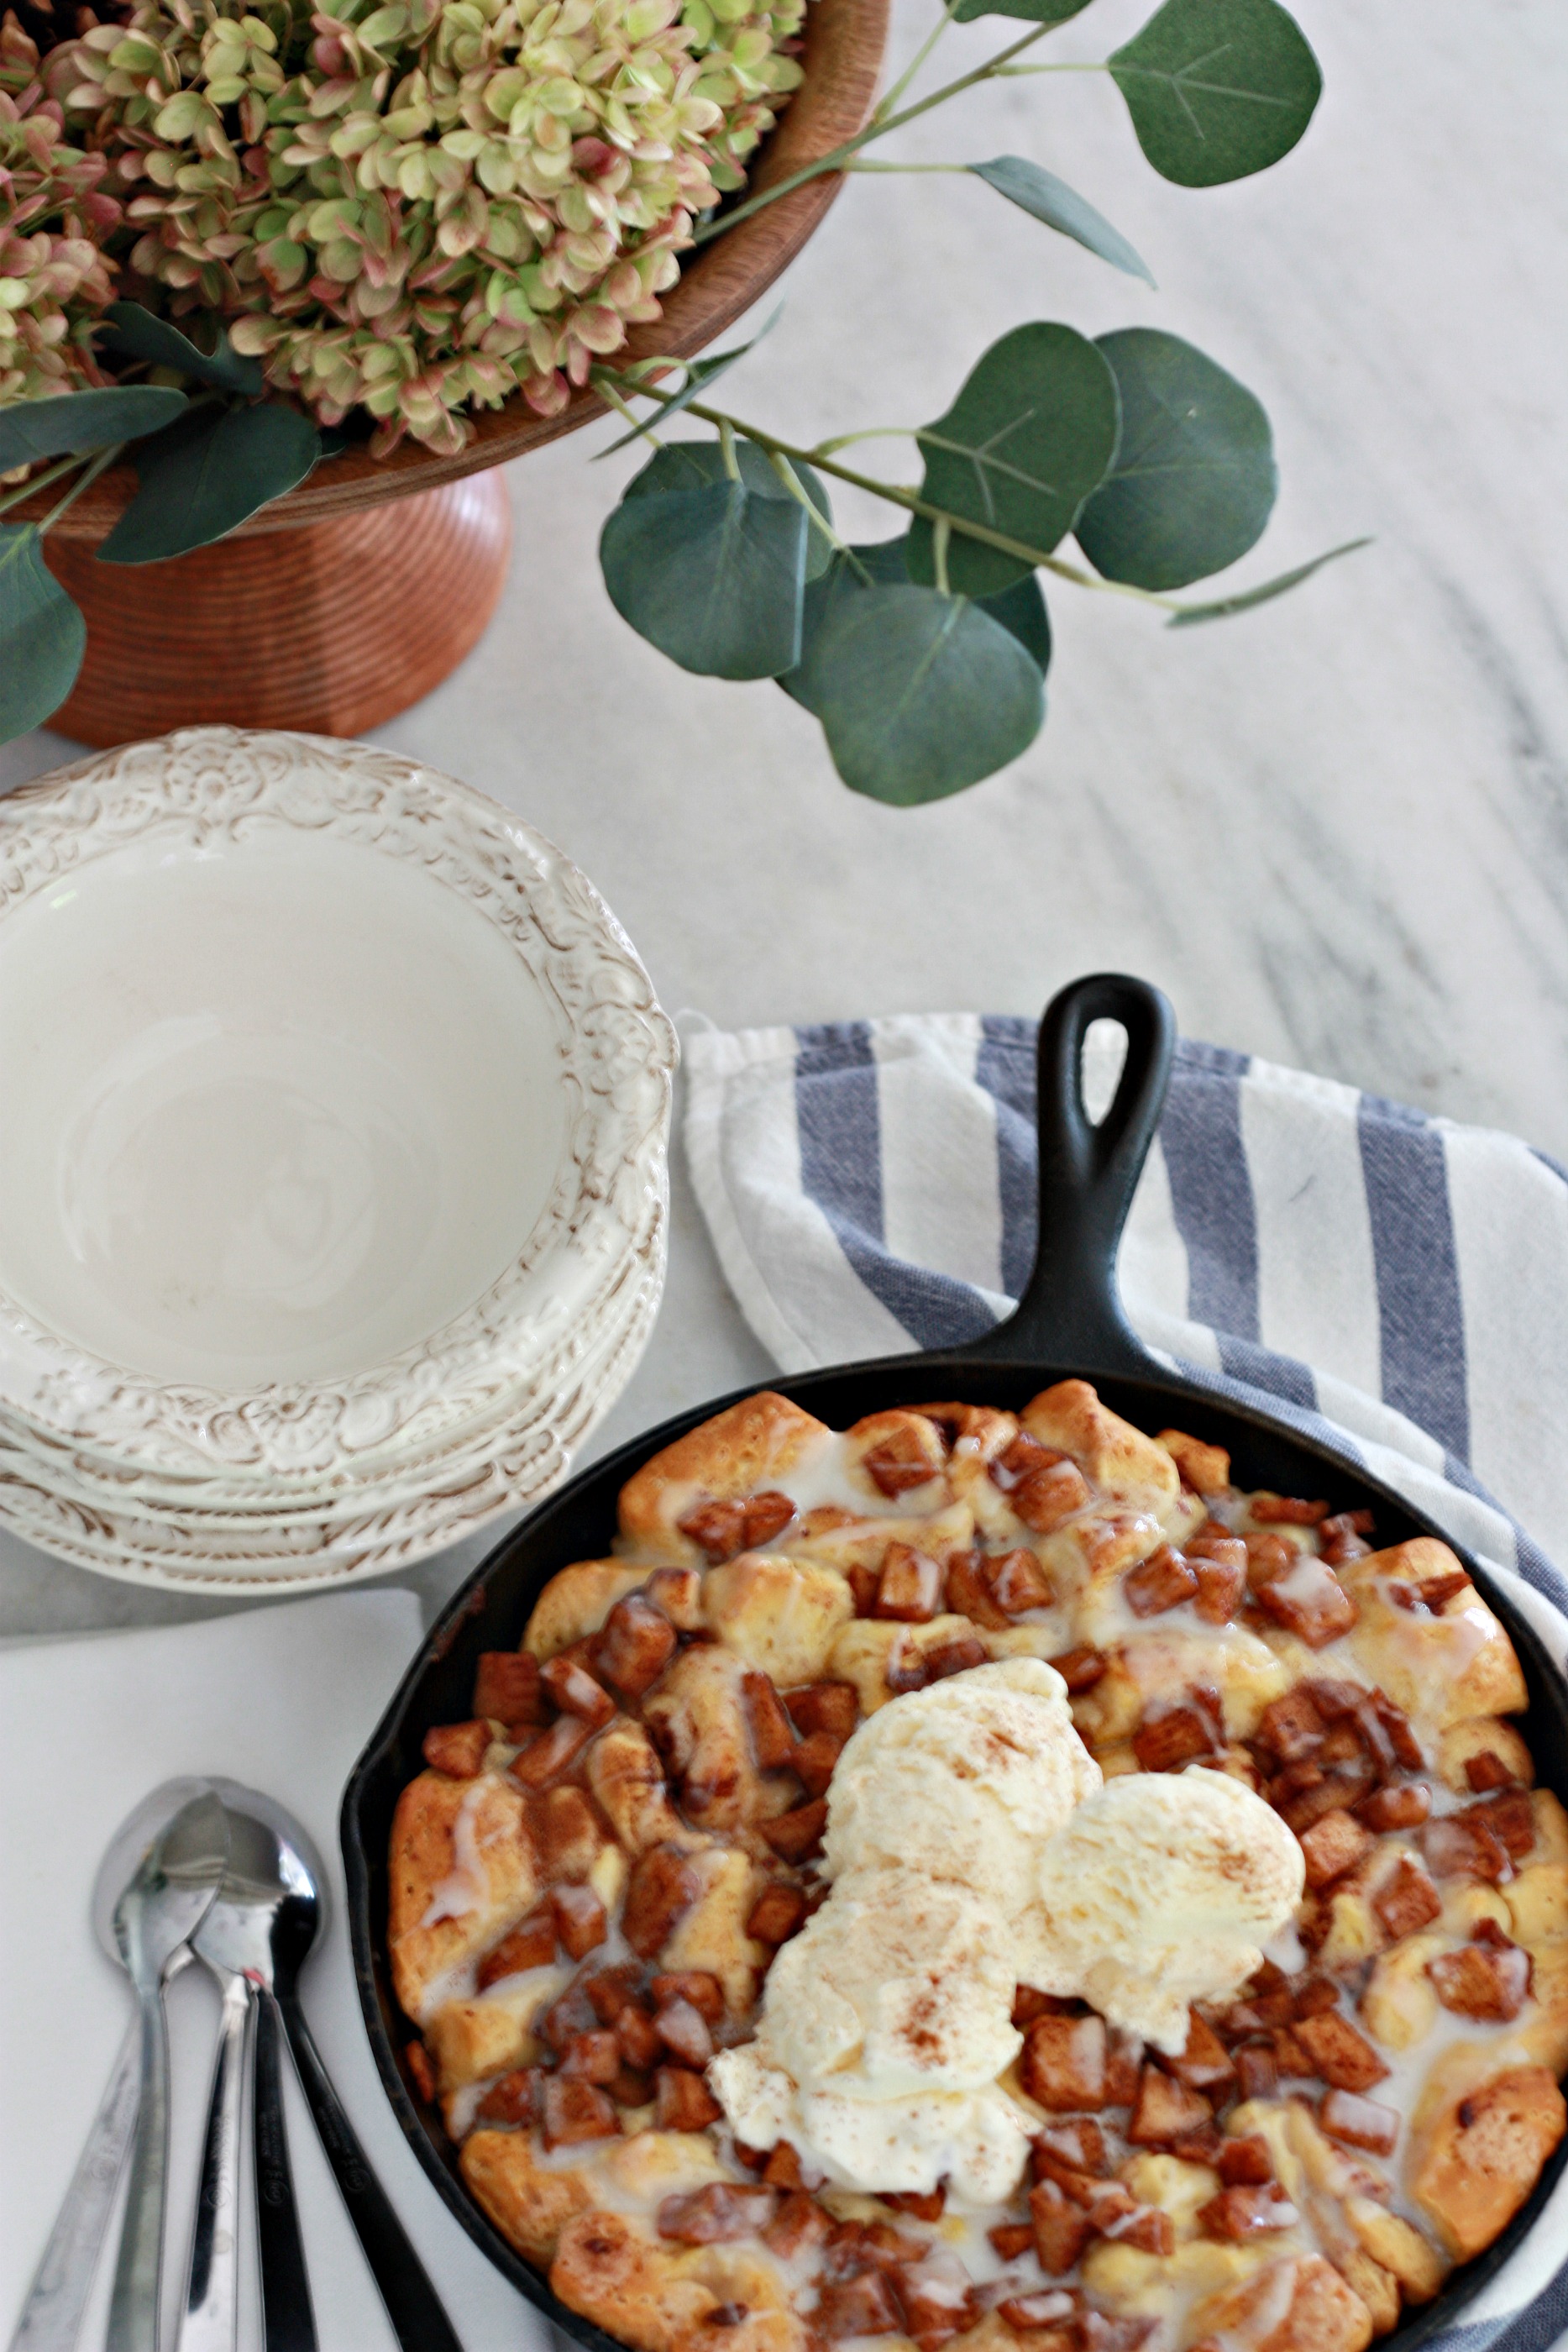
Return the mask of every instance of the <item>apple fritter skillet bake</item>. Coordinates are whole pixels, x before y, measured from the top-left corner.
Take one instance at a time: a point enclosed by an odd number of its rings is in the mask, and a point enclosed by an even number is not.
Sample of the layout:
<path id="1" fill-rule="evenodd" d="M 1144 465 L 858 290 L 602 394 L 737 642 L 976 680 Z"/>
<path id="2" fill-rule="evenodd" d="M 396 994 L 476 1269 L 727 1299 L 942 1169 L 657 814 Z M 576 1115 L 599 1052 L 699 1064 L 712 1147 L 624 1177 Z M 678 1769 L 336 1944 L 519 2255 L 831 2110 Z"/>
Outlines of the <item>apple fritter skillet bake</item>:
<path id="1" fill-rule="evenodd" d="M 1148 1437 L 1069 1380 L 1013 1414 L 960 1403 L 877 1412 L 840 1434 L 771 1392 L 734 1406 L 653 1457 L 622 1489 L 616 1555 L 568 1566 L 541 1592 L 520 1651 L 482 1656 L 471 1720 L 434 1729 L 393 1822 L 389 1948 L 413 2076 L 440 2107 L 472 2195 L 566 2305 L 643 2352 L 789 2352 L 864 2337 L 932 2352 L 1359 2352 L 1499 2235 L 1563 2136 L 1568 2043 L 1568 1821 L 1513 1722 L 1527 1696 L 1511 1640 L 1448 1548 L 1425 1537 L 1377 1550 L 1368 1515 L 1233 1485 L 1226 1453 L 1171 1429 Z"/>

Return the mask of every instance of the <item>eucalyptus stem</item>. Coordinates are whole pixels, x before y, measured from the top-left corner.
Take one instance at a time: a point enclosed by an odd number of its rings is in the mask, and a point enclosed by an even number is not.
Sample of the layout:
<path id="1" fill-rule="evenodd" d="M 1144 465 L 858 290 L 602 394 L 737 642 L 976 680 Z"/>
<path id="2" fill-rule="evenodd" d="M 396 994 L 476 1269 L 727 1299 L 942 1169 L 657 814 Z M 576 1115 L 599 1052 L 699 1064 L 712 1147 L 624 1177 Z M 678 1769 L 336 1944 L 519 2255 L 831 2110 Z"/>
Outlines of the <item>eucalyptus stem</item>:
<path id="1" fill-rule="evenodd" d="M 616 412 L 644 439 L 656 450 L 666 446 L 661 442 L 649 423 L 638 418 L 634 411 L 605 373 L 601 372 L 596 379 L 595 389 L 601 392 Z"/>
<path id="2" fill-rule="evenodd" d="M 69 453 L 36 476 L 0 497 L 0 516 L 5 514 L 84 462 L 82 453 Z"/>
<path id="3" fill-rule="evenodd" d="M 98 477 L 120 457 L 126 444 L 113 444 L 98 453 L 81 474 L 37 527 L 41 539 Z"/>
<path id="4" fill-rule="evenodd" d="M 966 173 L 970 168 L 966 164 L 934 163 L 898 163 L 867 159 L 852 161 L 844 167 L 847 173 Z"/>
<path id="5" fill-rule="evenodd" d="M 730 210 L 696 227 L 692 242 L 698 246 L 721 234 L 816 177 L 840 171 L 867 143 L 920 117 L 953 97 L 996 76 L 1012 60 L 1054 28 L 1040 25 L 981 65 L 900 110 L 884 116 L 875 112 L 860 131 L 825 155 L 807 164 Z"/>
<path id="6" fill-rule="evenodd" d="M 872 121 L 880 121 L 892 111 L 928 59 L 954 20 L 956 0 L 945 0 L 942 15 L 916 52 L 915 57 L 873 110 Z"/>
<path id="7" fill-rule="evenodd" d="M 750 441 L 768 455 L 811 466 L 926 520 L 999 550 L 1035 569 L 1044 569 L 1083 588 L 1123 596 L 1175 614 L 1185 609 L 1174 599 L 1125 583 L 1101 578 L 1006 534 L 932 504 L 915 493 L 889 485 L 843 465 L 817 448 L 803 448 L 736 417 L 695 401 L 686 404 L 687 414 L 717 428 L 722 437 L 727 431 Z M 639 394 L 667 404 L 677 397 L 650 385 L 638 387 Z"/>
<path id="8" fill-rule="evenodd" d="M 735 449 L 735 428 L 730 421 L 721 415 L 717 417 L 722 457 L 726 471 L 731 480 L 738 485 L 742 478 Z"/>

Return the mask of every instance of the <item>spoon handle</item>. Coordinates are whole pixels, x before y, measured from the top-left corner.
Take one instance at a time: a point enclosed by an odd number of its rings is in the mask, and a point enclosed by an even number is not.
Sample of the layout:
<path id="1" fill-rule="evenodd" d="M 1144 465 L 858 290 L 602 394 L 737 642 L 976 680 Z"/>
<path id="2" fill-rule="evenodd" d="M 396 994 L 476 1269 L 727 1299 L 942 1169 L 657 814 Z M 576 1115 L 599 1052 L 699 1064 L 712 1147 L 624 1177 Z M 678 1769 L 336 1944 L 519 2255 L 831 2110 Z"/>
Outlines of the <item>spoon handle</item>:
<path id="1" fill-rule="evenodd" d="M 402 2352 L 463 2352 L 463 2347 L 433 2286 L 386 2194 L 362 2150 L 316 2049 L 298 1995 L 291 1991 L 278 1996 L 297 2068 L 324 2148 Z"/>
<path id="2" fill-rule="evenodd" d="M 277 2002 L 267 1990 L 257 1990 L 256 2020 L 254 2134 L 258 2243 L 266 2352 L 316 2352 L 318 2344 L 288 2154 L 282 2092 L 282 2032 Z"/>
<path id="3" fill-rule="evenodd" d="M 132 2150 L 130 2180 L 121 2225 L 106 2336 L 106 2352 L 158 2352 L 162 2246 L 168 2165 L 169 2067 L 167 2035 L 160 1986 L 155 1979 L 137 1982 L 141 2091 Z"/>
<path id="4" fill-rule="evenodd" d="M 244 1976 L 234 1972 L 225 1979 L 221 2023 L 206 2127 L 184 2302 L 177 2340 L 177 2352 L 236 2352 L 238 2313 L 239 2183 L 246 2064 L 252 2005 L 251 1991 Z"/>
<path id="5" fill-rule="evenodd" d="M 140 2023 L 134 2019 L 128 2028 L 112 2073 L 28 2294 L 8 2352 L 73 2352 L 134 2124 L 139 2095 Z"/>

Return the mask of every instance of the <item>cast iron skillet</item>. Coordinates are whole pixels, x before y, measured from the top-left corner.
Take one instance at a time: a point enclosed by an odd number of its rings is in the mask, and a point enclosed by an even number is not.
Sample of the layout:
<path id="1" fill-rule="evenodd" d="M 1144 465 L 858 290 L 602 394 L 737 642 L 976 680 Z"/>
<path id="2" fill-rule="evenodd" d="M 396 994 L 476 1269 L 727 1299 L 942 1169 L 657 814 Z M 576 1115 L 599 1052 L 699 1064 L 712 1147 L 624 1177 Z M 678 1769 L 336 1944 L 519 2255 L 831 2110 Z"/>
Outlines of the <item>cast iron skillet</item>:
<path id="1" fill-rule="evenodd" d="M 776 1388 L 838 1429 L 875 1410 L 953 1397 L 1013 1409 L 1061 1377 L 1088 1376 L 1111 1407 L 1149 1432 L 1172 1423 L 1231 1451 L 1242 1486 L 1327 1496 L 1333 1511 L 1372 1507 L 1380 1544 L 1441 1531 L 1333 1448 L 1164 1370 L 1134 1336 L 1120 1307 L 1114 1267 L 1121 1230 L 1164 1104 L 1175 1042 L 1174 1013 L 1158 990 L 1124 975 L 1095 975 L 1069 985 L 1049 1005 L 1039 1034 L 1040 1245 L 1033 1273 L 1013 1317 L 975 1342 L 946 1355 L 903 1355 L 778 1381 Z M 610 1550 L 621 1484 L 654 1452 L 750 1391 L 747 1388 L 674 1418 L 578 1475 L 500 1543 L 448 1607 L 411 1667 L 347 1785 L 341 1817 L 353 1957 L 368 2031 L 384 2085 L 417 2158 L 463 2228 L 531 2303 L 591 2352 L 623 2352 L 613 2337 L 560 2305 L 543 2279 L 493 2229 L 465 2189 L 436 2111 L 421 2101 L 400 2055 L 411 2033 L 392 1997 L 385 1948 L 388 1841 L 398 1793 L 422 1769 L 421 1739 L 431 1726 L 467 1718 L 479 1652 L 518 1647 L 537 1596 L 561 1566 Z M 1568 1691 L 1532 1628 L 1464 1552 L 1465 1565 L 1514 1640 L 1531 1696 L 1525 1725 L 1540 1780 L 1568 1802 Z M 1434 2300 L 1379 2342 L 1385 2352 L 1409 2352 L 1454 2323 L 1528 2231 L 1568 2158 L 1565 2141 L 1516 2220 Z M 1126 1031 L 1127 1053 L 1113 1104 L 1097 1127 L 1083 1110 L 1080 1062 L 1088 1024 L 1107 1017 Z"/>

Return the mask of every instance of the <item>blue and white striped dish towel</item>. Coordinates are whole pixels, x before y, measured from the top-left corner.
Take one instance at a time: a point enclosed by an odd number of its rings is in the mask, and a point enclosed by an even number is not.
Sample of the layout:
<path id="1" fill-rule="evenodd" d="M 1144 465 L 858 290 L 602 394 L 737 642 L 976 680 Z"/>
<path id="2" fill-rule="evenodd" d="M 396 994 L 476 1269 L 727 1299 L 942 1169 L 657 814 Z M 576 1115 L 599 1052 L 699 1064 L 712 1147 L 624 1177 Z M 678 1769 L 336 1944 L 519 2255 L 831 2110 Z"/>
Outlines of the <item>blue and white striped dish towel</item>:
<path id="1" fill-rule="evenodd" d="M 1343 1085 L 1183 1039 L 1158 1138 L 1134 1200 L 1120 1259 L 1124 1303 L 1140 1337 L 1184 1370 L 1343 1446 L 1487 1562 L 1568 1669 L 1568 1582 L 1552 1562 L 1568 1559 L 1568 1172 L 1514 1137 L 1437 1119 Z M 730 1033 L 683 1024 L 688 1099 L 684 1136 L 694 1183 L 725 1274 L 750 1326 L 783 1370 L 964 1342 L 1006 1312 L 1032 1261 L 1036 1213 L 1035 1024 L 957 1013 Z M 1568 2342 L 1568 2172 L 1537 2226 L 1459 2326 L 1433 2340 L 1445 2352 L 1542 2352 Z M 1092 1030 L 1084 1063 L 1091 1108 L 1110 1097 L 1115 1045 Z"/>

